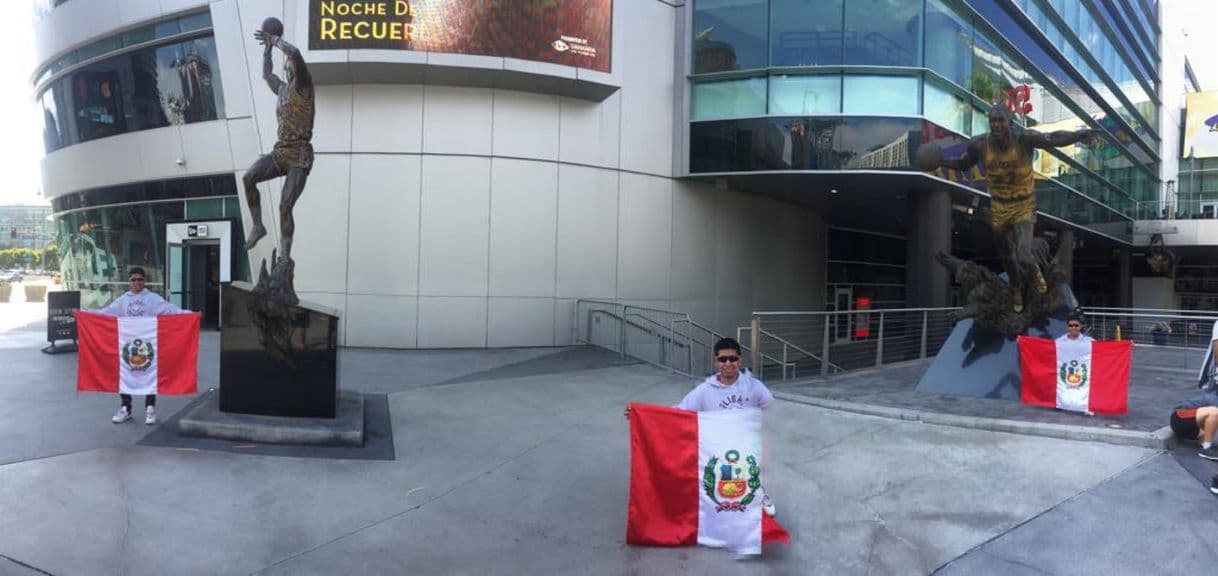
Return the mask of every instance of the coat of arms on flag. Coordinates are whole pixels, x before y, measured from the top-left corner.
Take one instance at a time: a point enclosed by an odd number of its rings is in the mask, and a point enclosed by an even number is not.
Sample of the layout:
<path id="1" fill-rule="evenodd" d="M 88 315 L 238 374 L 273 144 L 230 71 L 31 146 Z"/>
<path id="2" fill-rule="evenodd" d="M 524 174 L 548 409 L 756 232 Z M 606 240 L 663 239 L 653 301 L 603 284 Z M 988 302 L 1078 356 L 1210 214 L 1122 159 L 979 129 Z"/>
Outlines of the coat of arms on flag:
<path id="1" fill-rule="evenodd" d="M 630 412 L 631 452 L 630 494 L 628 508 L 627 543 L 641 545 L 666 546 L 700 545 L 729 549 L 739 554 L 760 554 L 762 542 L 790 542 L 790 536 L 774 519 L 763 513 L 761 502 L 764 492 L 760 409 L 748 409 L 695 412 L 666 407 L 634 403 Z"/>
<path id="2" fill-rule="evenodd" d="M 122 346 L 122 360 L 132 370 L 142 371 L 146 370 L 150 367 L 155 356 L 155 352 L 150 342 L 146 342 L 141 339 L 137 338 Z"/>

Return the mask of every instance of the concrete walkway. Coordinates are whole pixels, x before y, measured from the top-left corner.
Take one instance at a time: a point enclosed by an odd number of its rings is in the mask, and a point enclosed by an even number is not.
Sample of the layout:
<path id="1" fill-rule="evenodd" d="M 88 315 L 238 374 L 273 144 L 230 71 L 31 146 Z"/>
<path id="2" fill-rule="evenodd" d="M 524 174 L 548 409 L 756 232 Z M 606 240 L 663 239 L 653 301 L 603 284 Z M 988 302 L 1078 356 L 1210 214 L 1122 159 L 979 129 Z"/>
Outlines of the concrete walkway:
<path id="1" fill-rule="evenodd" d="M 629 454 L 623 405 L 629 401 L 671 404 L 690 388 L 691 381 L 599 351 L 583 349 L 403 352 L 343 350 L 343 387 L 388 395 L 396 460 L 384 461 L 272 456 L 136 445 L 149 430 L 142 423 L 110 424 L 115 397 L 74 392 L 75 355 L 40 355 L 44 326 L 36 320 L 0 335 L 0 575 L 233 574 L 922 574 L 936 572 L 970 574 L 1013 573 L 1016 561 L 1060 574 L 1123 574 L 1116 562 L 1072 563 L 1079 553 L 1069 546 L 1044 546 L 1039 539 L 1138 551 L 1149 567 L 1176 558 L 1181 532 L 1201 543 L 1215 534 L 1212 524 L 1180 525 L 1180 515 L 1218 519 L 1218 502 L 1168 454 L 1148 449 L 904 422 L 779 401 L 766 415 L 771 456 L 766 485 L 795 544 L 768 548 L 761 561 L 738 562 L 719 550 L 640 548 L 624 545 Z M 200 387 L 215 386 L 218 336 L 206 333 L 200 349 Z M 1215 558 L 1198 553 L 1170 564 L 1185 573 L 1210 573 Z M 166 397 L 159 406 L 166 419 L 191 399 Z M 1111 522 L 1171 527 L 1167 530 L 1115 529 Z M 1034 563 L 1007 551 L 1031 542 Z M 1087 522 L 1074 521 L 1080 507 L 1091 512 Z"/>

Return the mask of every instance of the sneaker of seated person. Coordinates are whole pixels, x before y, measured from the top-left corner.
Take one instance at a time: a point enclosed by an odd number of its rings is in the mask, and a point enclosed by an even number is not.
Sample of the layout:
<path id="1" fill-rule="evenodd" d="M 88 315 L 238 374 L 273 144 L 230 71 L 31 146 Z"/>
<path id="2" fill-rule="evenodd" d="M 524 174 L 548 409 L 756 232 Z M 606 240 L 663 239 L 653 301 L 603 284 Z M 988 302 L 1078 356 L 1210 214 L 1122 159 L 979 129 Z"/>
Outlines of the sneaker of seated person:
<path id="1" fill-rule="evenodd" d="M 129 409 L 125 406 L 120 406 L 119 410 L 116 413 L 112 418 L 112 423 L 119 424 L 127 421 L 132 418 Z"/>
<path id="2" fill-rule="evenodd" d="M 1212 445 L 1208 448 L 1202 448 L 1198 454 L 1203 458 L 1211 460 L 1218 461 L 1218 445 Z"/>

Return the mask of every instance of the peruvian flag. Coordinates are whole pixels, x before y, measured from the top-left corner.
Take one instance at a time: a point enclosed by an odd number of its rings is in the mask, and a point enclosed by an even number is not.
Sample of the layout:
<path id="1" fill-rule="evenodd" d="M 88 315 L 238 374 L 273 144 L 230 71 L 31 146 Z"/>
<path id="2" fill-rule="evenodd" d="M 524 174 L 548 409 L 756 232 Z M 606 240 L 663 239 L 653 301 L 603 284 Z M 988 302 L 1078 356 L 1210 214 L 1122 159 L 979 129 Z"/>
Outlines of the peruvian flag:
<path id="1" fill-rule="evenodd" d="M 790 542 L 790 535 L 769 516 L 763 513 L 761 414 L 760 409 L 749 409 L 695 412 L 653 405 L 632 403 L 630 408 L 631 464 L 626 543 L 659 546 L 682 546 L 698 544 L 718 548 L 727 548 L 739 554 L 760 554 L 763 542 Z"/>
<path id="2" fill-rule="evenodd" d="M 1087 339 L 1072 340 L 1065 339 L 1053 340 L 1021 336 L 1018 340 L 1022 378 L 1021 385 L 1021 399 L 1024 403 L 1072 411 L 1105 414 L 1123 414 L 1127 412 L 1128 386 L 1131 362 L 1132 341 L 1098 341 Z"/>
<path id="3" fill-rule="evenodd" d="M 158 394 L 194 394 L 197 390 L 197 362 L 200 313 L 194 313 L 141 317 L 118 317 L 78 310 L 77 317 L 79 351 L 77 389 L 81 391 L 94 391 L 141 395 Z"/>

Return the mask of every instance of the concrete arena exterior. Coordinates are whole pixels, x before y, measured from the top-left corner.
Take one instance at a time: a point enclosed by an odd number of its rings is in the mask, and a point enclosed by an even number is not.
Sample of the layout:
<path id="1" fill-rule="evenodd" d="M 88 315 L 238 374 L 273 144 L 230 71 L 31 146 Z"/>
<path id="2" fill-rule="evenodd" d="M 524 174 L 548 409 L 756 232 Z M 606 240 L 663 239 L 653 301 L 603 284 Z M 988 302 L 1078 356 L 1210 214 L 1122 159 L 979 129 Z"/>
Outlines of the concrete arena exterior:
<path id="1" fill-rule="evenodd" d="M 616 300 L 688 312 L 698 321 L 730 334 L 757 308 L 816 309 L 825 305 L 825 222 L 815 211 L 711 182 L 682 179 L 685 106 L 684 6 L 658 0 L 615 0 L 610 73 L 500 57 L 376 50 L 308 51 L 308 0 L 159 0 L 71 0 L 45 13 L 36 26 L 39 68 L 97 40 L 163 21 L 209 16 L 215 52 L 207 84 L 218 87 L 216 118 L 178 121 L 86 140 L 80 114 L 59 113 L 62 129 L 43 163 L 44 192 L 55 208 L 62 243 L 88 247 L 87 265 L 79 254 L 65 280 L 100 300 L 122 293 L 126 265 L 150 265 L 164 249 L 163 218 L 193 220 L 203 202 L 218 199 L 225 208 L 202 216 L 248 220 L 248 208 L 237 193 L 243 170 L 275 143 L 275 97 L 261 80 L 261 51 L 251 35 L 268 15 L 283 19 L 289 40 L 301 48 L 317 80 L 316 162 L 296 210 L 296 287 L 300 297 L 342 311 L 341 343 L 347 346 L 401 348 L 547 346 L 571 344 L 577 299 Z M 248 256 L 254 272 L 278 241 L 278 182 L 262 189 L 269 234 Z M 147 229 L 115 246 L 106 236 L 123 225 L 124 213 Z M 211 177 L 211 188 L 177 197 L 173 182 Z M 127 192 L 149 182 L 165 193 L 154 201 Z M 171 292 L 175 280 L 150 269 L 154 289 Z M 112 124 L 104 109 L 87 113 Z M 231 270 L 231 278 L 248 277 L 249 270 Z M 91 98 L 81 89 L 66 98 Z"/>

